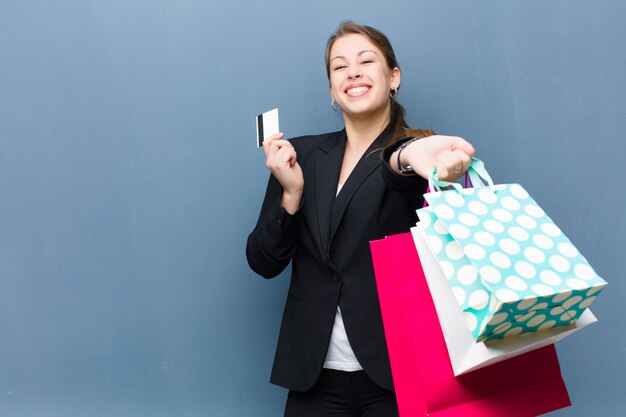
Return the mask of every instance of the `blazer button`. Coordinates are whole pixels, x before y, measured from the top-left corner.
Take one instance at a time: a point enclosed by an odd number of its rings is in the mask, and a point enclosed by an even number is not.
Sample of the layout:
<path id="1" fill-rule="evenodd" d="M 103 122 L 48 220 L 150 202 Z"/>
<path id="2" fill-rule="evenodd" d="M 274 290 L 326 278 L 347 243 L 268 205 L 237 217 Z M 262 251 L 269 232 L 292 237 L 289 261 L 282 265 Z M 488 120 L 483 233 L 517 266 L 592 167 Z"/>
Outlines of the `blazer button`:
<path id="1" fill-rule="evenodd" d="M 340 280 L 340 275 L 338 273 L 334 273 L 333 275 L 333 279 L 335 282 L 339 282 Z"/>

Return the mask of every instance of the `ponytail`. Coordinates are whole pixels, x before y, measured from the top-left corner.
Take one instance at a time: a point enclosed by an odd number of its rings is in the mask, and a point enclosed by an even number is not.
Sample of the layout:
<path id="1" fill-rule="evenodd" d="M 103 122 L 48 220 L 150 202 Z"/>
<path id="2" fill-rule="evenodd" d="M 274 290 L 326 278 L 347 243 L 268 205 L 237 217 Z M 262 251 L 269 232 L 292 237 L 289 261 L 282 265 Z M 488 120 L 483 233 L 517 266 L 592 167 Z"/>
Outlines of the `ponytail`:
<path id="1" fill-rule="evenodd" d="M 421 138 L 431 136 L 435 133 L 431 130 L 427 129 L 414 129 L 409 126 L 405 119 L 405 109 L 393 96 L 391 99 L 391 123 L 394 124 L 392 136 L 387 145 L 392 145 L 398 141 L 405 138 L 411 138 L 416 137 Z"/>

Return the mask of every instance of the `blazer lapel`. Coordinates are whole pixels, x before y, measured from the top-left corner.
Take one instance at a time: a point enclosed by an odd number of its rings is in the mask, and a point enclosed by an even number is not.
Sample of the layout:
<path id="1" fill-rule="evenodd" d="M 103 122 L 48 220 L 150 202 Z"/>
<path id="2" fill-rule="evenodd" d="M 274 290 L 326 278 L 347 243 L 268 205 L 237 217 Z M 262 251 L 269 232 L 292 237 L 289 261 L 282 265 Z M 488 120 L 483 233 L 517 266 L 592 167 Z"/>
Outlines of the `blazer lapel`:
<path id="1" fill-rule="evenodd" d="M 330 233 L 328 242 L 332 242 L 346 210 L 352 198 L 361 185 L 372 172 L 382 164 L 380 152 L 372 152 L 383 147 L 385 143 L 392 131 L 391 123 L 369 147 L 365 152 L 349 176 L 334 202 L 330 219 Z M 341 154 L 340 166 L 343 155 L 345 148 L 345 144 Z"/>
<path id="2" fill-rule="evenodd" d="M 323 143 L 319 148 L 324 153 L 315 163 L 315 175 L 314 179 L 315 197 L 315 201 L 320 237 L 322 246 L 323 256 L 328 256 L 330 244 L 330 223 L 331 221 L 330 212 L 336 199 L 339 176 L 346 144 L 346 139 L 345 130 L 342 130 Z"/>

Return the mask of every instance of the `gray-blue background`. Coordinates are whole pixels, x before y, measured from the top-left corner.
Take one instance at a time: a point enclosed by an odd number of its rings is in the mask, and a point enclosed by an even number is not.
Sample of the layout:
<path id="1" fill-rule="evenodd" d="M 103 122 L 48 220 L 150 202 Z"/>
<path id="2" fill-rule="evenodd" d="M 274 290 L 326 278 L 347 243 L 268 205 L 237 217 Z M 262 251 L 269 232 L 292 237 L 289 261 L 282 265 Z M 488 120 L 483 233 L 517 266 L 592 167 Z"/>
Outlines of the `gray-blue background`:
<path id="1" fill-rule="evenodd" d="M 395 1 L 181 0 L 0 0 L 0 417 L 280 416 L 286 392 L 267 383 L 288 279 L 286 275 L 268 282 L 250 272 L 244 258 L 245 240 L 255 221 L 267 178 L 262 152 L 255 148 L 255 114 L 279 106 L 282 130 L 289 136 L 335 130 L 341 126 L 341 117 L 330 109 L 323 59 L 325 40 L 341 20 L 348 18 L 373 25 L 390 35 L 404 72 L 400 99 L 407 107 L 412 124 L 471 139 L 496 182 L 522 182 L 610 285 L 592 307 L 601 322 L 557 345 L 563 372 L 574 405 L 553 416 L 626 416 L 625 246 L 626 4 L 618 0 Z"/>

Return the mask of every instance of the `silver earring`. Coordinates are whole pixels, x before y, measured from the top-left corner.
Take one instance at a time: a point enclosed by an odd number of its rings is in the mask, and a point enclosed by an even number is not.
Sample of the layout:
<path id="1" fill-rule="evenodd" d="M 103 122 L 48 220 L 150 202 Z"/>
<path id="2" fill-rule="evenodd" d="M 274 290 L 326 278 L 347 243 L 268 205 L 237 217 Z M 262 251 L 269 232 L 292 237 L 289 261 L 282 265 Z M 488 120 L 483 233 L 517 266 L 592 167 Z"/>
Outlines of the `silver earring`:
<path id="1" fill-rule="evenodd" d="M 340 109 L 336 103 L 334 99 L 335 98 L 331 98 L 331 104 L 330 104 L 333 111 L 338 112 L 340 111 Z"/>
<path id="2" fill-rule="evenodd" d="M 398 88 L 396 87 L 394 87 L 390 93 L 390 95 L 391 99 L 395 99 L 397 97 L 398 93 Z"/>

